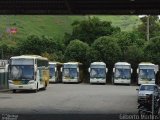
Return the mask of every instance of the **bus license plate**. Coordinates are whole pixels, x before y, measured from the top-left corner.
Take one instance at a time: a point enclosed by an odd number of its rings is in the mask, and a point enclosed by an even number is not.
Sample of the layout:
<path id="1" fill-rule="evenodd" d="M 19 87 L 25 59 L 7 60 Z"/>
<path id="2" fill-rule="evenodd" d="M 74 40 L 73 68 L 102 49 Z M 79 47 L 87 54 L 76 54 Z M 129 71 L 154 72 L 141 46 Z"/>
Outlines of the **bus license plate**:
<path id="1" fill-rule="evenodd" d="M 14 81 L 13 83 L 16 85 L 20 85 L 21 83 L 21 81 Z"/>
<path id="2" fill-rule="evenodd" d="M 19 88 L 23 88 L 23 86 L 19 86 Z"/>

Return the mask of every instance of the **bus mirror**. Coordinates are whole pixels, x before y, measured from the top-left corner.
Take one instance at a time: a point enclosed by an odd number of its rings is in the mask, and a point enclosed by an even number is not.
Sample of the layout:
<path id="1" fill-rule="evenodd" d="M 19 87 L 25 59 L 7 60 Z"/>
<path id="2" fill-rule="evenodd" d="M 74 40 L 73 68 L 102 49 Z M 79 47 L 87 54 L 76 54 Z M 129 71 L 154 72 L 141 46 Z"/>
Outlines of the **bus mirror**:
<path id="1" fill-rule="evenodd" d="M 57 70 L 57 68 L 55 68 L 55 73 Z"/>
<path id="2" fill-rule="evenodd" d="M 62 73 L 62 66 L 60 70 Z"/>
<path id="3" fill-rule="evenodd" d="M 157 73 L 159 69 L 159 66 L 157 65 L 155 65 L 155 73 Z"/>
<path id="4" fill-rule="evenodd" d="M 77 72 L 79 72 L 79 68 L 77 68 Z"/>
<path id="5" fill-rule="evenodd" d="M 88 72 L 90 72 L 90 68 L 88 68 Z"/>
<path id="6" fill-rule="evenodd" d="M 113 72 L 115 72 L 115 68 L 113 68 Z"/>
<path id="7" fill-rule="evenodd" d="M 108 72 L 108 68 L 106 68 L 106 74 Z"/>
<path id="8" fill-rule="evenodd" d="M 34 65 L 34 69 L 36 72 L 37 68 L 37 65 Z"/>
<path id="9" fill-rule="evenodd" d="M 9 64 L 6 64 L 5 67 L 5 72 L 8 72 L 9 68 Z"/>
<path id="10" fill-rule="evenodd" d="M 133 69 L 131 67 L 131 73 L 133 73 Z"/>
<path id="11" fill-rule="evenodd" d="M 137 69 L 137 75 L 139 73 L 139 69 Z"/>

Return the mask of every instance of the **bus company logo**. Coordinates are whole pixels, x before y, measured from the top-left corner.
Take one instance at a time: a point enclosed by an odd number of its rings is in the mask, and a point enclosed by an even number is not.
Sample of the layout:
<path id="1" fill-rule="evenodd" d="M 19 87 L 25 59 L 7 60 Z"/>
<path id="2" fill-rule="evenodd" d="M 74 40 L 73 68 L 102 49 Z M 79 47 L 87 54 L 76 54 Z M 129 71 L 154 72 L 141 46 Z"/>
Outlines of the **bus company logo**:
<path id="1" fill-rule="evenodd" d="M 18 115 L 15 115 L 11 114 L 13 115 L 9 114 L 2 114 L 2 119 L 0 120 L 18 120 Z"/>

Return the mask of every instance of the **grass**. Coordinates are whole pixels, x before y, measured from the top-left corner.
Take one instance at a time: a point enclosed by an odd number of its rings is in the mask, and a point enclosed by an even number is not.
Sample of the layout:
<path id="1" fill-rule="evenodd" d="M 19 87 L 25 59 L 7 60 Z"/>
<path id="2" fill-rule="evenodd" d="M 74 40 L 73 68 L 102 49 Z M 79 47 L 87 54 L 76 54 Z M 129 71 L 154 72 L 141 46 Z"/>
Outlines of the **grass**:
<path id="1" fill-rule="evenodd" d="M 72 30 L 72 28 L 71 23 L 75 20 L 83 20 L 88 18 L 88 16 L 66 16 L 58 15 L 60 16 L 42 15 L 33 15 L 35 16 L 27 15 L 19 15 L 13 16 L 15 15 L 9 16 L 1 15 L 0 18 L 0 44 L 5 43 L 12 45 L 16 44 L 17 41 L 20 40 L 24 39 L 26 36 L 31 35 L 36 35 L 40 36 L 43 35 L 51 37 L 55 39 L 62 39 L 64 35 L 65 32 L 71 32 Z M 102 15 L 100 16 L 95 16 L 100 18 L 100 20 L 107 21 L 111 21 L 113 26 L 117 26 L 121 28 L 123 32 L 124 31 L 131 31 L 132 29 L 137 27 L 140 22 L 138 16 L 106 16 Z M 16 27 L 18 30 L 16 34 L 14 35 L 10 35 L 6 32 L 7 28 L 11 28 L 12 27 Z"/>

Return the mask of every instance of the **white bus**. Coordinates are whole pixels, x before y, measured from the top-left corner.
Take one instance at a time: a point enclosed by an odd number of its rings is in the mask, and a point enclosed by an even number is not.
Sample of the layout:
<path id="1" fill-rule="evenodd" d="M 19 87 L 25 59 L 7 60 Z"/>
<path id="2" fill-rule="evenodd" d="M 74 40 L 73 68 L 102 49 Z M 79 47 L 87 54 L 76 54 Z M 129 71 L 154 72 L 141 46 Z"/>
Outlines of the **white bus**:
<path id="1" fill-rule="evenodd" d="M 48 59 L 40 56 L 34 55 L 22 55 L 20 56 L 15 56 L 10 58 L 9 73 L 9 89 L 13 91 L 14 92 L 16 92 L 16 90 L 34 90 L 34 92 L 36 92 L 41 88 L 47 89 L 46 88 L 49 82 L 49 70 Z"/>
<path id="2" fill-rule="evenodd" d="M 94 62 L 90 64 L 90 69 L 89 67 L 88 71 L 90 74 L 90 83 L 102 83 L 106 84 L 106 74 L 108 71 L 107 67 L 106 69 L 106 64 L 103 62 Z"/>
<path id="3" fill-rule="evenodd" d="M 65 83 L 65 82 L 68 83 L 68 82 L 77 83 L 83 81 L 83 74 L 82 63 L 76 62 L 68 62 L 63 64 L 63 68 L 61 69 L 62 73 L 62 82 Z"/>
<path id="4" fill-rule="evenodd" d="M 147 62 L 143 62 L 139 64 L 138 67 L 137 71 L 138 77 L 138 85 L 145 84 L 155 84 L 156 78 L 156 74 L 158 71 L 158 65 L 156 65 L 152 63 Z"/>
<path id="5" fill-rule="evenodd" d="M 61 71 L 62 63 L 56 62 L 49 62 L 49 63 L 50 77 L 49 82 L 62 82 L 62 72 Z"/>
<path id="6" fill-rule="evenodd" d="M 115 63 L 113 70 L 113 75 L 114 73 L 113 78 L 113 84 L 131 84 L 131 77 L 132 71 L 131 64 L 126 62 L 119 62 Z"/>

